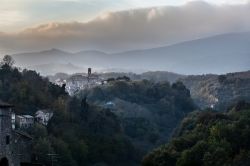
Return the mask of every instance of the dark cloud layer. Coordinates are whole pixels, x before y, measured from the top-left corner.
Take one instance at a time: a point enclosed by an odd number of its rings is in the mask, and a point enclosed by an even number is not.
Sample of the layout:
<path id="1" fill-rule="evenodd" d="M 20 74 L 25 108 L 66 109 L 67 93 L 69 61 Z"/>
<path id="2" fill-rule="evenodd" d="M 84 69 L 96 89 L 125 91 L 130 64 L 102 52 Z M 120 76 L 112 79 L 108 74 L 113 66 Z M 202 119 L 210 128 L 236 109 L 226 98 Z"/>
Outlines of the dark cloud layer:
<path id="1" fill-rule="evenodd" d="M 57 48 L 74 51 L 89 49 L 96 49 L 111 52 L 152 47 L 176 43 L 182 41 L 195 39 L 218 34 L 233 32 L 250 31 L 250 4 L 240 5 L 231 5 L 218 6 L 212 5 L 202 2 L 191 2 L 183 6 L 173 7 L 156 7 L 144 9 L 138 9 L 115 12 L 105 13 L 90 22 L 83 23 L 79 22 L 57 23 L 57 22 L 46 24 L 31 28 L 28 28 L 23 31 L 15 33 L 0 33 L 0 49 L 4 52 L 18 52 L 40 50 L 52 48 Z"/>

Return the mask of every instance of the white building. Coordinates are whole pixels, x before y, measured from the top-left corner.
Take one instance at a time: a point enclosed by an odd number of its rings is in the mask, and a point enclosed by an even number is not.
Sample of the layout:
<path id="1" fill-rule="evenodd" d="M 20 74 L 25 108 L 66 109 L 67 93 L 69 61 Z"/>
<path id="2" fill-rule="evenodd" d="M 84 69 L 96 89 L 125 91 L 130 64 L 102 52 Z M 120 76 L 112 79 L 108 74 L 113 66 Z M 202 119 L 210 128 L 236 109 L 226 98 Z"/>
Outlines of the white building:
<path id="1" fill-rule="evenodd" d="M 37 122 L 44 125 L 48 125 L 49 120 L 53 117 L 53 113 L 47 110 L 40 110 L 35 113 L 35 118 Z"/>
<path id="2" fill-rule="evenodd" d="M 80 91 L 81 90 L 94 87 L 100 85 L 102 85 L 103 80 L 97 75 L 93 74 L 92 74 L 89 76 L 82 74 L 75 74 L 66 80 L 66 90 L 71 96 Z"/>
<path id="3" fill-rule="evenodd" d="M 11 116 L 12 129 L 14 130 L 15 129 L 16 121 L 16 117 L 15 113 L 12 113 Z"/>
<path id="4" fill-rule="evenodd" d="M 61 86 L 62 88 L 63 84 L 66 84 L 66 80 L 60 79 L 60 78 L 56 80 L 55 79 L 55 84 Z"/>
<path id="5" fill-rule="evenodd" d="M 16 123 L 19 128 L 28 128 L 33 126 L 34 124 L 34 117 L 30 115 L 16 115 L 15 118 Z"/>
<path id="6" fill-rule="evenodd" d="M 104 104 L 104 108 L 109 109 L 114 109 L 115 107 L 115 103 L 111 101 L 109 101 Z"/>

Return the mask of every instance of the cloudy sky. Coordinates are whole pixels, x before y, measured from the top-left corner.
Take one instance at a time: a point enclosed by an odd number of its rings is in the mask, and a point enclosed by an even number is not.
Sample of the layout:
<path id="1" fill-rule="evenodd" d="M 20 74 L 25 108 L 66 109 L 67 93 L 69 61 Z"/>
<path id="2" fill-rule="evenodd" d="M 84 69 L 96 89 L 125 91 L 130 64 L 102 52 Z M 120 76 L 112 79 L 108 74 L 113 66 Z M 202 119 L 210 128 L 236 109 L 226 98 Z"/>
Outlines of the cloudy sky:
<path id="1" fill-rule="evenodd" d="M 57 48 L 72 51 L 76 51 L 90 49 L 96 49 L 108 52 L 117 52 L 127 50 L 148 48 L 171 44 L 179 42 L 223 33 L 247 31 L 250 31 L 250 3 L 246 0 L 210 0 L 204 1 L 172 0 L 74 0 L 1 0 L 0 11 L 0 52 L 7 53 L 29 51 L 34 51 L 53 48 Z"/>

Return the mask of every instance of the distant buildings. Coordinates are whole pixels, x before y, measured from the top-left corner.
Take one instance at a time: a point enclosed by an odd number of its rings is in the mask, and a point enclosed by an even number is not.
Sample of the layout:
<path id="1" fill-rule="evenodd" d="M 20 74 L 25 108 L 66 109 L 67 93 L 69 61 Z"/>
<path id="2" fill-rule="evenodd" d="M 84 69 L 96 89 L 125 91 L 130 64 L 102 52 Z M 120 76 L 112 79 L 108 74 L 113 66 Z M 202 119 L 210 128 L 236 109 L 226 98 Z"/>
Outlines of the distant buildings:
<path id="1" fill-rule="evenodd" d="M 34 124 L 34 117 L 30 115 L 17 115 L 15 119 L 16 125 L 17 123 L 18 128 L 28 128 L 33 126 Z"/>
<path id="2" fill-rule="evenodd" d="M 49 121 L 53 116 L 53 112 L 46 110 L 40 110 L 36 112 L 35 116 L 27 115 L 15 115 L 12 111 L 12 105 L 5 103 L 0 100 L 0 166 L 26 166 L 39 165 L 30 163 L 31 161 L 31 155 L 32 137 L 25 132 L 21 129 L 26 129 L 33 126 L 35 122 L 43 125 L 47 125 Z"/>
<path id="3" fill-rule="evenodd" d="M 104 84 L 104 79 L 100 78 L 100 76 L 92 73 L 92 69 L 90 68 L 88 68 L 88 70 L 87 74 L 75 74 L 68 78 L 64 80 L 63 79 L 59 79 L 55 80 L 55 84 L 59 85 L 60 86 L 66 85 L 66 90 L 71 96 L 75 94 L 81 90 L 91 88 L 100 85 Z"/>
<path id="4" fill-rule="evenodd" d="M 115 107 L 115 103 L 111 101 L 109 101 L 104 104 L 104 108 L 109 109 L 114 109 Z"/>
<path id="5" fill-rule="evenodd" d="M 66 90 L 70 95 L 74 95 L 77 92 L 81 90 L 94 87 L 102 84 L 102 79 L 97 75 L 91 74 L 90 76 L 86 76 L 81 74 L 75 74 L 66 80 Z"/>
<path id="6" fill-rule="evenodd" d="M 115 78 L 108 78 L 104 79 L 104 77 L 95 73 L 93 75 L 91 67 L 90 69 L 89 67 L 88 70 L 86 74 L 84 73 L 75 74 L 66 79 L 59 78 L 54 81 L 53 82 L 57 85 L 61 86 L 66 85 L 65 88 L 66 92 L 68 92 L 70 96 L 72 96 L 76 94 L 78 92 L 82 90 L 92 88 L 94 87 L 108 84 L 114 81 L 130 81 L 130 78 L 126 76 L 119 77 Z"/>
<path id="7" fill-rule="evenodd" d="M 64 80 L 60 78 L 58 79 L 56 79 L 54 83 L 59 86 L 62 87 L 65 83 L 66 85 L 66 80 Z"/>
<path id="8" fill-rule="evenodd" d="M 38 110 L 35 114 L 34 116 L 28 115 L 17 115 L 13 116 L 15 117 L 14 119 L 12 114 L 12 129 L 16 129 L 14 128 L 21 129 L 26 129 L 31 127 L 34 126 L 35 123 L 37 123 L 47 126 L 49 121 L 53 116 L 53 112 L 52 112 L 48 110 Z"/>
<path id="9" fill-rule="evenodd" d="M 45 126 L 48 125 L 49 120 L 53 117 L 53 112 L 52 112 L 48 110 L 40 110 L 36 112 L 35 115 L 35 121 L 38 123 L 45 125 Z"/>

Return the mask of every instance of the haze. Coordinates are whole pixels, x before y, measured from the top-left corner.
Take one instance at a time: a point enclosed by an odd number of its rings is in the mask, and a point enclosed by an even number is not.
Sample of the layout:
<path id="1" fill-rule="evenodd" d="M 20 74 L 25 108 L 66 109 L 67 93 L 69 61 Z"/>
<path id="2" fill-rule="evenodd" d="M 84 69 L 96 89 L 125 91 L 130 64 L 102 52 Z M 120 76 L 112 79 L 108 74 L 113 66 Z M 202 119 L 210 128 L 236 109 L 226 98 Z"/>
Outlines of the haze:
<path id="1" fill-rule="evenodd" d="M 207 0 L 209 1 L 163 0 L 154 1 L 146 0 L 123 0 L 118 2 L 113 0 L 50 0 L 39 0 L 35 1 L 27 0 L 20 1 L 16 0 L 4 0 L 1 5 L 0 12 L 1 19 L 0 24 L 0 47 L 1 55 L 8 54 L 48 50 L 55 48 L 70 52 L 77 52 L 85 50 L 96 50 L 108 53 L 124 52 L 130 50 L 144 50 L 150 48 L 154 48 L 168 46 L 185 41 L 190 41 L 223 34 L 242 33 L 247 33 L 250 29 L 250 2 L 243 0 Z M 237 63 L 236 67 L 229 70 L 211 70 L 211 72 L 219 73 L 249 69 L 247 64 Z M 140 68 L 144 68 L 150 70 L 166 70 L 170 68 L 144 66 Z M 244 52 L 245 62 L 249 62 L 248 51 Z M 219 60 L 225 58 L 227 55 L 216 54 Z M 172 71 L 183 71 L 175 68 L 171 67 Z M 209 69 L 200 72 L 210 73 Z M 229 46 L 222 43 L 218 43 L 224 46 Z M 130 56 L 124 53 L 123 56 Z M 34 65 L 37 65 L 35 58 Z M 206 50 L 212 54 L 211 50 Z M 173 61 L 172 64 L 178 64 Z M 123 67 L 128 64 L 122 64 Z M 158 65 L 163 67 L 163 64 Z M 220 49 L 227 49 L 222 47 Z"/>

